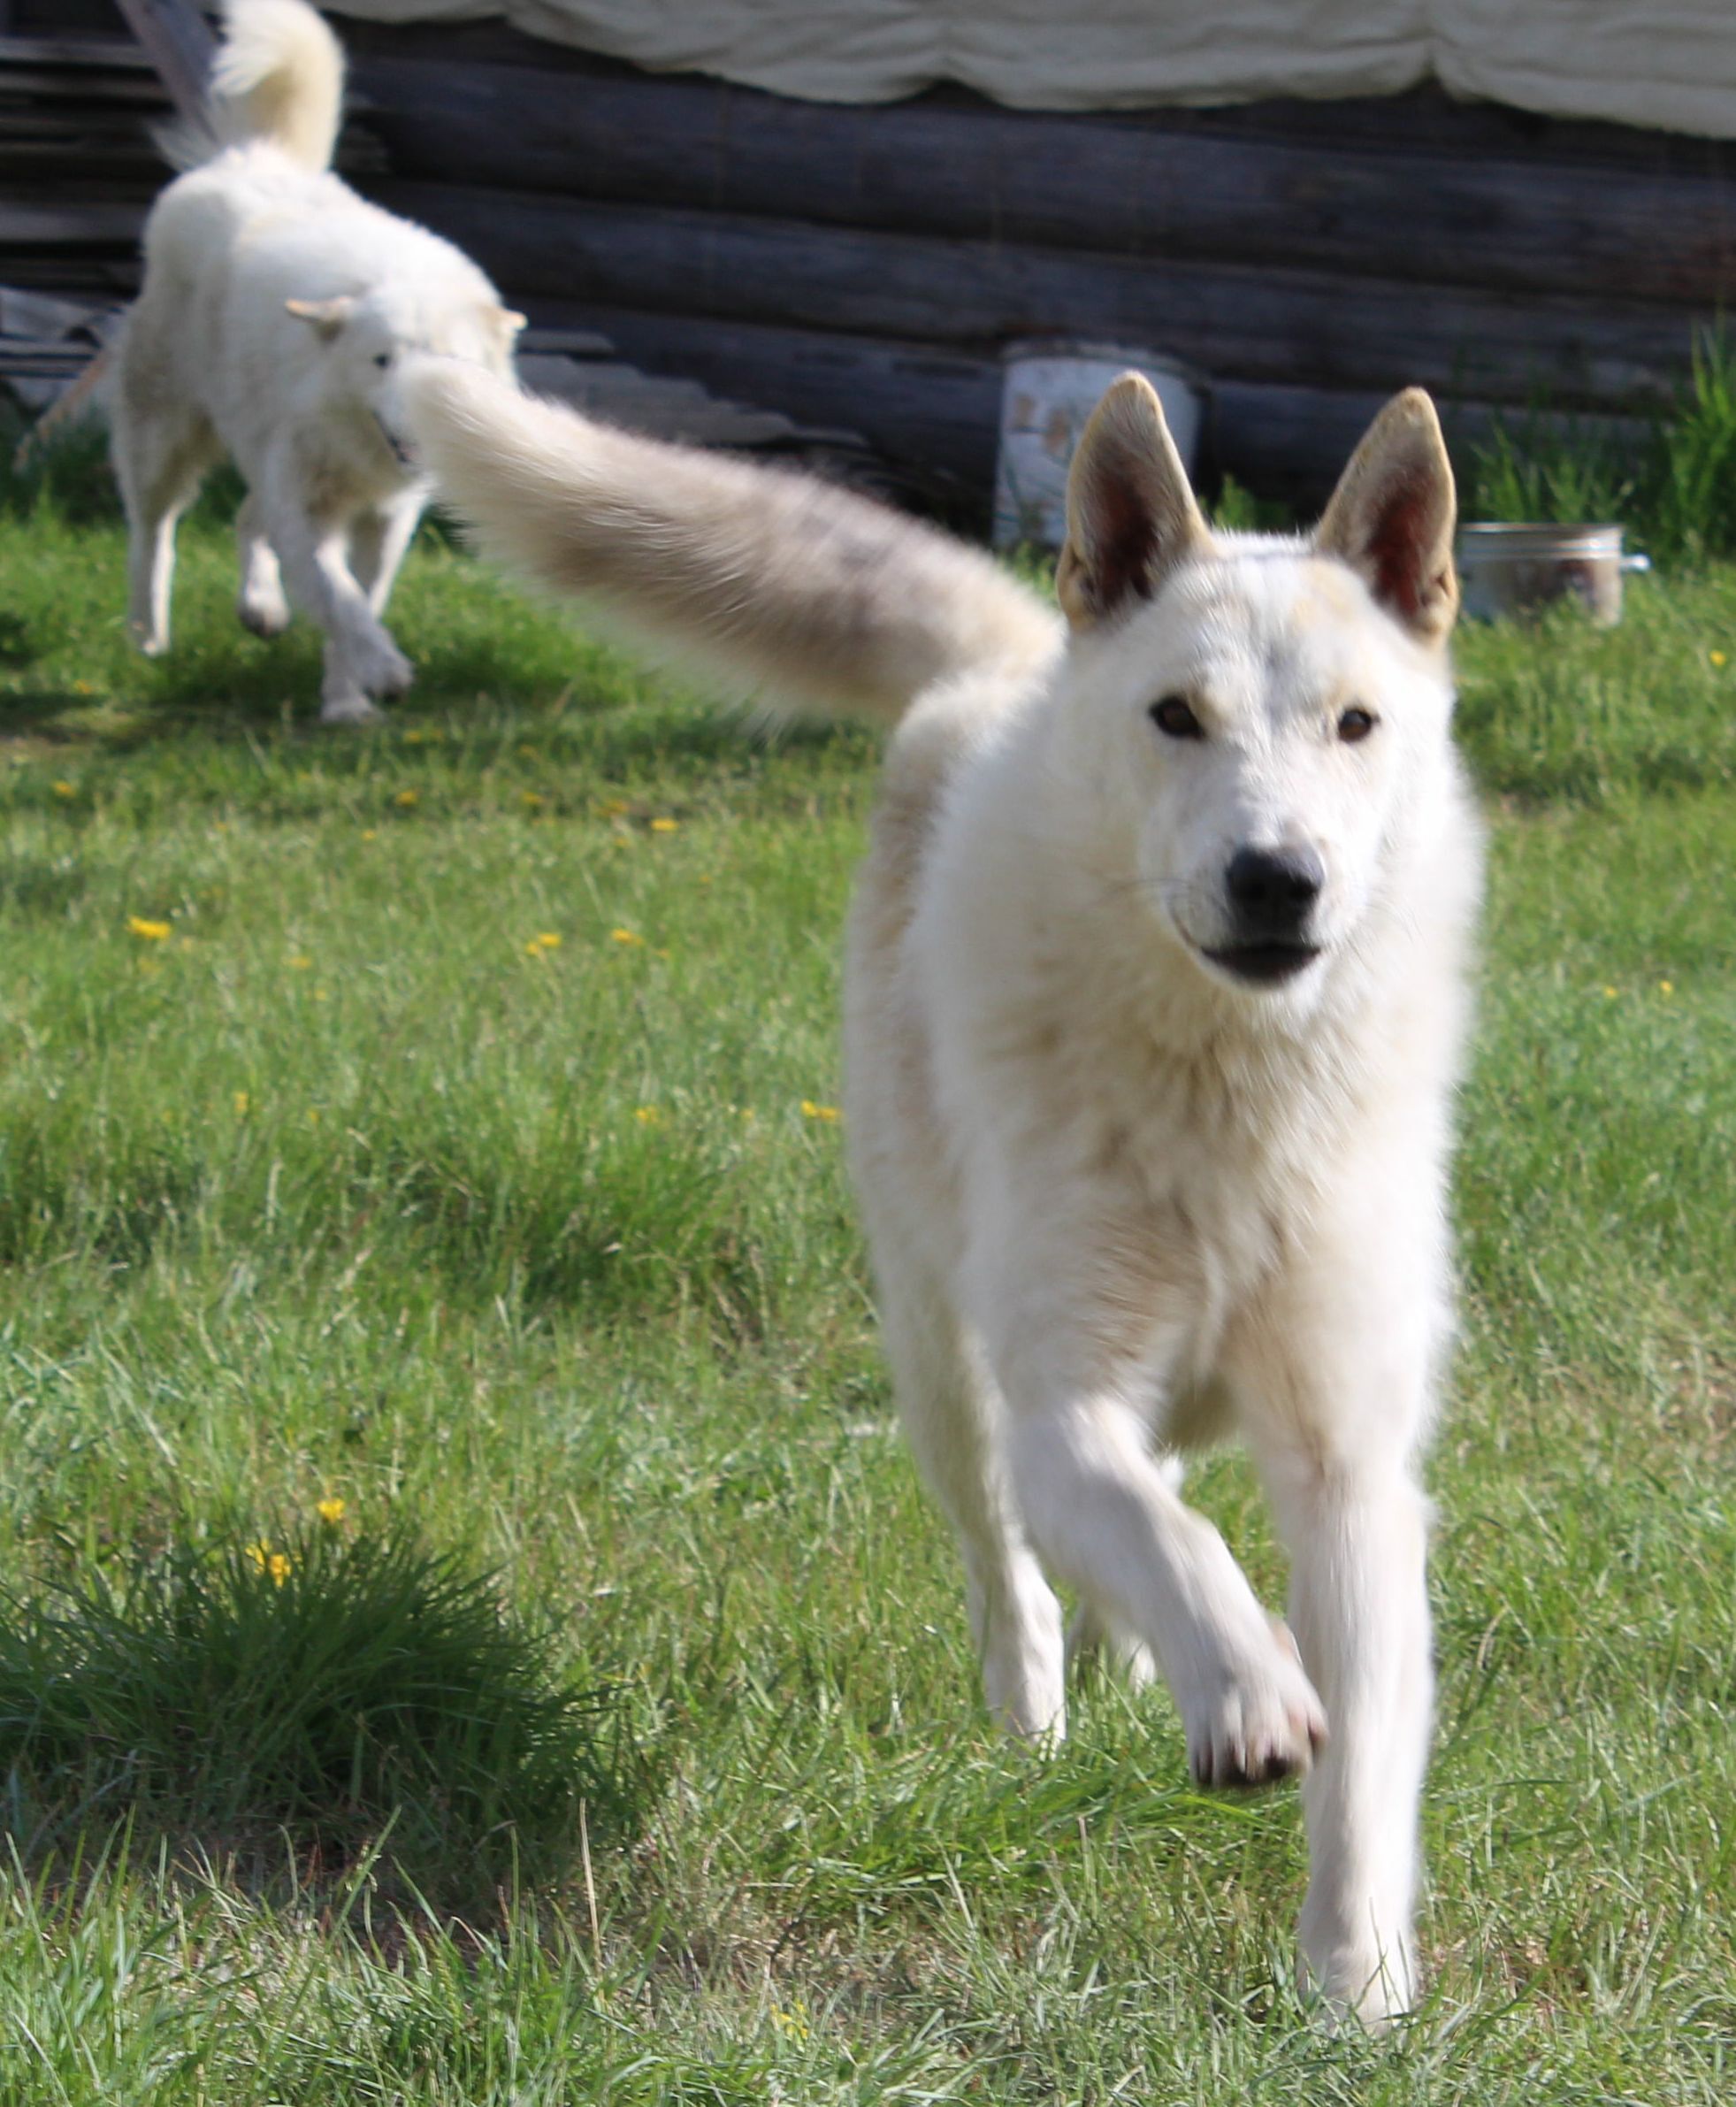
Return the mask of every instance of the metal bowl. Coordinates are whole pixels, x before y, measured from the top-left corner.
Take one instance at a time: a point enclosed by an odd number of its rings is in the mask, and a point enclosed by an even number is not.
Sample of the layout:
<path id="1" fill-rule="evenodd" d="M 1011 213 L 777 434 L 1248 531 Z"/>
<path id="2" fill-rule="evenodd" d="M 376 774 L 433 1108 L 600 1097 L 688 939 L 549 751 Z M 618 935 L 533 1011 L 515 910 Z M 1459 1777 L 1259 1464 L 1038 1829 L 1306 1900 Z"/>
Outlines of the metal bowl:
<path id="1" fill-rule="evenodd" d="M 1457 553 L 1465 615 L 1487 620 L 1531 612 L 1571 594 L 1579 599 L 1596 624 L 1610 627 L 1621 620 L 1624 573 L 1650 570 L 1649 559 L 1643 555 L 1622 553 L 1623 527 L 1611 525 L 1473 524 L 1460 530 Z"/>

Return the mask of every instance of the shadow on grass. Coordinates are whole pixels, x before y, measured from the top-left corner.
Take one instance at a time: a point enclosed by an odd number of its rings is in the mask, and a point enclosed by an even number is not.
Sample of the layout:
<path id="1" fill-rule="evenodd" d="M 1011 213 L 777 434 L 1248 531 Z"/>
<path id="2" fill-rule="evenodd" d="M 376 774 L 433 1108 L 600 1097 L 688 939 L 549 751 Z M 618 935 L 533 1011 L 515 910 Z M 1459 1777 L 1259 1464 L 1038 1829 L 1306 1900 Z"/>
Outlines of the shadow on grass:
<path id="1" fill-rule="evenodd" d="M 577 1862 L 582 1834 L 600 1850 L 636 1834 L 659 1788 L 658 1765 L 636 1742 L 614 1691 L 579 1689 L 556 1673 L 551 1640 L 501 1608 L 490 1579 L 399 1536 L 350 1537 L 338 1513 L 300 1536 L 172 1554 L 138 1567 L 121 1586 L 71 1587 L 0 1606 L 0 1760 L 10 1778 L 0 1820 L 25 1864 L 73 1860 L 120 1833 L 175 1861 L 220 1866 L 255 1891 L 348 1878 L 371 1859 L 380 1886 L 479 1924 L 510 1890 L 556 1884 Z"/>

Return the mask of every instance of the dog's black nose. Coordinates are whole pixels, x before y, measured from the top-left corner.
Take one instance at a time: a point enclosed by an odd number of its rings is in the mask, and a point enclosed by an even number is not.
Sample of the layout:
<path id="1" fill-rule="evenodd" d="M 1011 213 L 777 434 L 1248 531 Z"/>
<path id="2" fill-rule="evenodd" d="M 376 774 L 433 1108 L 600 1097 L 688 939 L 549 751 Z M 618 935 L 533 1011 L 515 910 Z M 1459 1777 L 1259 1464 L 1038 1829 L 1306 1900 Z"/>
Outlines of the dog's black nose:
<path id="1" fill-rule="evenodd" d="M 1239 927 L 1248 933 L 1276 938 L 1299 934 L 1325 884 L 1326 873 L 1321 857 L 1310 847 L 1269 849 L 1243 847 L 1233 855 L 1226 874 L 1227 891 Z"/>

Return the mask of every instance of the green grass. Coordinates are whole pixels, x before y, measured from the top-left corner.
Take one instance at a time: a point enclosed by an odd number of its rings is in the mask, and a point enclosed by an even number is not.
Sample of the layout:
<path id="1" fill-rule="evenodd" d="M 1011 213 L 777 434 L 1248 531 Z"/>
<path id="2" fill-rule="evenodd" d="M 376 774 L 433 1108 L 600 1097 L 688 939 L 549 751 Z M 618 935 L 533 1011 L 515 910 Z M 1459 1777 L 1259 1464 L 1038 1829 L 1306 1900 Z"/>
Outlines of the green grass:
<path id="1" fill-rule="evenodd" d="M 394 613 L 418 686 L 379 733 L 319 732 L 312 639 L 259 644 L 233 624 L 231 553 L 215 517 L 187 530 L 173 654 L 149 666 L 125 647 L 119 529 L 64 498 L 0 518 L 0 777 L 5 970 L 0 1076 L 0 1549 L 17 1639 L 54 1616 L 111 1640 L 103 1678 L 56 1686 L 68 1735 L 11 1762 L 0 1928 L 0 2096 L 10 2103 L 445 2103 L 1725 2102 L 1735 2088 L 1736 1337 L 1732 712 L 1736 571 L 1711 564 L 1634 585 L 1617 632 L 1570 619 L 1463 636 L 1464 729 L 1493 826 L 1484 990 L 1459 1185 L 1465 1333 L 1434 1465 L 1441 1715 L 1427 1808 L 1429 2007 L 1390 2044 L 1322 2038 L 1287 1988 L 1304 1858 L 1293 1795 L 1212 1799 L 1189 1789 L 1168 1701 L 1090 1689 L 1064 1751 L 1021 1755 L 982 1720 L 953 1554 L 896 1437 L 836 1124 L 803 1109 L 836 1103 L 838 926 L 873 789 L 874 743 L 853 732 L 757 742 L 431 541 L 415 554 Z M 555 1704 L 572 1766 L 509 1804 L 440 1808 L 456 1758 L 433 1725 L 359 1791 L 271 1749 L 323 1604 L 380 1605 L 379 1571 L 426 1554 L 476 1612 L 455 1742 L 489 1689 Z M 92 1692 L 141 1712 L 178 1685 L 125 1641 L 192 1602 L 209 1636 L 249 1610 L 246 1671 L 204 1733 L 92 1736 Z M 1224 1458 L 1195 1482 L 1270 1597 L 1283 1578 L 1249 1474 Z M 336 1559 L 314 1511 L 345 1500 L 335 1592 L 269 1587 L 243 1549 L 256 1539 Z M 576 1857 L 571 1786 L 617 1797 Z M 362 1632 L 335 1657 L 359 1674 L 379 1648 Z M 525 1643 L 502 1677 L 490 1634 Z"/>

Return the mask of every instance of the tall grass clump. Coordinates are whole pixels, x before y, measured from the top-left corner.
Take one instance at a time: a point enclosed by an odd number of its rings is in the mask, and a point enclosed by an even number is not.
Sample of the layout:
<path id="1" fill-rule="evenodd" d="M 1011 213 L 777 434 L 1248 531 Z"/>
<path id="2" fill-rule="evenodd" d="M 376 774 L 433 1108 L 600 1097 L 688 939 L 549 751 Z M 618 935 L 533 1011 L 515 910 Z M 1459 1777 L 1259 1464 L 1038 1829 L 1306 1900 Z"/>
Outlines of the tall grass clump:
<path id="1" fill-rule="evenodd" d="M 520 1863 L 542 1876 L 567 1863 L 579 1839 L 581 1802 L 590 1835 L 619 1831 L 647 1776 L 605 1693 L 576 1689 L 556 1674 L 548 1636 L 502 1612 L 490 1580 L 401 1533 L 351 1536 L 325 1523 L 281 1537 L 171 1551 L 111 1584 L 98 1577 L 11 1599 L 0 1609 L 0 1758 L 9 1786 L 1 1820 L 27 1851 L 54 1840 L 59 1829 L 127 1821 L 137 1835 L 187 1840 L 209 1857 L 292 1856 L 299 1864 L 347 1865 L 386 1838 L 386 1857 L 423 1889 L 456 1904 L 486 1896 Z"/>
<path id="2" fill-rule="evenodd" d="M 1463 508 L 1465 517 L 1507 521 L 1623 523 L 1633 540 L 1663 562 L 1696 563 L 1736 553 L 1736 351 L 1721 325 L 1694 335 L 1689 375 L 1656 415 L 1630 433 L 1594 420 L 1553 415 L 1541 401 L 1514 425 L 1497 419 L 1487 441 L 1472 449 Z"/>

